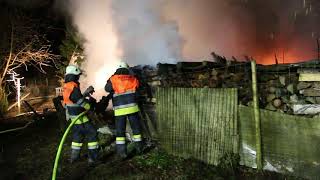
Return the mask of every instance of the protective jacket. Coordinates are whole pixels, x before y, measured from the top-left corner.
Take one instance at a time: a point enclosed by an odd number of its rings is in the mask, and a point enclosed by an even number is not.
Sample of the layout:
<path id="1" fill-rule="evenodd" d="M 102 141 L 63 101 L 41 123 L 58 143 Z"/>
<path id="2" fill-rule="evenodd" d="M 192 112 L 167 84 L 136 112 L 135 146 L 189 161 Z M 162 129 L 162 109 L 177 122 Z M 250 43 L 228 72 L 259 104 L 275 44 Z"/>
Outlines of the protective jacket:
<path id="1" fill-rule="evenodd" d="M 139 86 L 139 82 L 137 78 L 135 76 L 131 75 L 127 69 L 123 68 L 117 70 L 115 74 L 109 79 L 107 84 L 105 88 L 106 91 L 113 94 L 113 98 L 112 99 L 114 112 L 115 116 L 121 116 L 131 114 L 138 112 L 139 112 L 139 109 L 136 98 L 136 92 Z"/>
<path id="2" fill-rule="evenodd" d="M 72 128 L 73 135 L 71 147 L 72 150 L 71 155 L 71 161 L 74 161 L 79 158 L 81 148 L 83 144 L 84 137 L 87 141 L 88 153 L 88 162 L 93 162 L 97 159 L 98 155 L 98 146 L 96 129 L 94 127 L 89 121 L 88 115 L 84 115 L 80 117 Z M 90 109 L 90 105 L 84 97 L 80 90 L 79 84 L 78 82 L 79 76 L 70 74 L 65 76 L 65 83 L 63 89 L 63 100 L 66 108 L 72 121 L 76 117 L 81 113 L 85 111 Z"/>
<path id="3" fill-rule="evenodd" d="M 90 105 L 85 99 L 81 93 L 78 82 L 73 79 L 76 79 L 72 76 L 74 75 L 70 75 L 66 77 L 64 86 L 63 87 L 63 98 L 64 104 L 68 112 L 70 118 L 72 119 L 79 115 L 79 114 L 83 112 L 87 109 L 90 109 Z M 89 121 L 90 120 L 86 117 L 88 116 L 83 116 L 83 117 L 79 119 L 76 123 L 77 124 L 81 124 Z"/>
<path id="4" fill-rule="evenodd" d="M 129 120 L 133 135 L 133 140 L 140 148 L 142 140 L 141 131 L 138 112 L 139 112 L 139 108 L 137 102 L 137 92 L 139 85 L 139 81 L 135 76 L 131 74 L 129 70 L 125 68 L 119 68 L 116 72 L 108 81 L 105 87 L 106 91 L 112 94 L 113 107 L 114 111 L 115 118 L 116 132 L 116 149 L 117 153 L 121 158 L 125 158 L 127 156 L 126 141 L 125 130 L 126 132 L 126 123 L 127 119 Z"/>

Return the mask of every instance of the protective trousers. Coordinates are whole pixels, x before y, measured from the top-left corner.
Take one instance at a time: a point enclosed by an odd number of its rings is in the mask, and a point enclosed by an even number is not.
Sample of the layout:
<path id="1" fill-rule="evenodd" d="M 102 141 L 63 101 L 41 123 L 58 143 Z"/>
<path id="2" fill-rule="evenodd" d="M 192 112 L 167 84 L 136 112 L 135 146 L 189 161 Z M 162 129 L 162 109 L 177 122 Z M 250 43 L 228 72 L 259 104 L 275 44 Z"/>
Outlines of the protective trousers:
<path id="1" fill-rule="evenodd" d="M 91 122 L 86 122 L 82 124 L 76 124 L 73 126 L 72 133 L 73 131 L 72 150 L 74 152 L 78 152 L 80 153 L 81 148 L 83 144 L 82 142 L 84 138 L 86 138 L 89 155 L 88 154 L 89 161 L 97 161 L 98 151 L 97 132 L 93 125 L 92 126 Z"/>
<path id="2" fill-rule="evenodd" d="M 130 124 L 133 134 L 133 141 L 136 143 L 140 144 L 142 140 L 141 131 L 138 113 L 132 113 L 134 114 L 130 114 L 121 116 L 117 116 L 115 117 L 116 127 L 116 140 L 117 154 L 121 156 L 126 156 L 127 152 L 126 145 L 125 137 L 126 123 L 127 117 L 129 120 Z"/>

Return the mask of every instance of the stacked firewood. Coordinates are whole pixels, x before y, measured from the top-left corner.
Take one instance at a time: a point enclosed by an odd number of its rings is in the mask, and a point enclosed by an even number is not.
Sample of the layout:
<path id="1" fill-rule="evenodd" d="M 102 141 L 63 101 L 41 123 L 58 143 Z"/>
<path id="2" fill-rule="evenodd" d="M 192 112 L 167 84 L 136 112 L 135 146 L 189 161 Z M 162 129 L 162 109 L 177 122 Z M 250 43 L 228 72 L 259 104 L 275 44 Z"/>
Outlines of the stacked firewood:
<path id="1" fill-rule="evenodd" d="M 150 101 L 155 102 L 155 89 L 158 87 L 174 87 L 197 88 L 202 88 L 206 87 L 211 88 L 238 88 L 239 103 L 249 106 L 252 106 L 252 94 L 251 71 L 250 62 L 223 61 L 221 62 L 183 62 L 175 64 L 160 64 L 155 68 L 147 66 L 140 69 L 140 78 L 141 76 L 147 90 L 148 89 L 149 94 L 145 95 Z M 257 72 L 260 108 L 292 114 L 294 114 L 293 106 L 299 104 L 299 105 L 310 104 L 320 104 L 320 82 L 309 82 L 299 81 L 299 70 L 307 64 L 301 63 L 299 64 L 283 64 L 266 66 L 260 65 L 257 66 Z"/>

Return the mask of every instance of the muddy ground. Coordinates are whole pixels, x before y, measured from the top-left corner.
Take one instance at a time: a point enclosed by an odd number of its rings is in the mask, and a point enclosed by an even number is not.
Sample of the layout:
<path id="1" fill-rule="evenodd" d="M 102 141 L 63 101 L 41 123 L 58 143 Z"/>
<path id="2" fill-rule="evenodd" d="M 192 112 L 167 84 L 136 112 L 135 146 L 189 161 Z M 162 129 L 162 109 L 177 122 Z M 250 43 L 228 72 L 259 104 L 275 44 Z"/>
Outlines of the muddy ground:
<path id="1" fill-rule="evenodd" d="M 63 150 L 62 159 L 60 162 L 57 179 L 64 180 L 79 179 L 95 179 L 99 180 L 108 179 L 216 179 L 220 180 L 225 179 L 239 179 L 248 180 L 255 179 L 259 180 L 294 179 L 298 179 L 268 172 L 258 173 L 250 169 L 238 166 L 234 163 L 224 163 L 218 167 L 210 166 L 196 160 L 190 159 L 183 159 L 169 155 L 162 149 L 160 145 L 150 149 L 142 155 L 133 157 L 124 161 L 117 161 L 112 154 L 102 159 L 101 163 L 94 167 L 87 167 L 86 152 L 83 152 L 81 160 L 75 164 L 69 164 L 68 160 L 70 149 L 70 138 L 68 138 Z M 5 134 L 0 134 L 0 180 L 42 180 L 51 179 L 51 176 L 56 150 L 62 134 L 59 128 L 59 124 L 56 115 L 52 114 L 44 120 L 33 124 L 23 131 Z M 1 125 L 2 130 L 9 125 Z"/>

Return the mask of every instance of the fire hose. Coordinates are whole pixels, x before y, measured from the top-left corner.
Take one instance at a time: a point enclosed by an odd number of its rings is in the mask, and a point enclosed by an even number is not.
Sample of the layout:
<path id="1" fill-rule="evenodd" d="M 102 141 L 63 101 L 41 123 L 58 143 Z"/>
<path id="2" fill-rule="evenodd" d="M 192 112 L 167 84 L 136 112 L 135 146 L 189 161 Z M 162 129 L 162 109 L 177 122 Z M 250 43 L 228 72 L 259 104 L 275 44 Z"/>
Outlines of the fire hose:
<path id="1" fill-rule="evenodd" d="M 63 145 L 68 134 L 73 125 L 78 121 L 80 117 L 81 117 L 87 113 L 87 111 L 80 113 L 73 121 L 72 119 L 72 121 L 64 133 L 59 145 L 56 155 L 54 164 L 52 176 L 52 180 L 56 180 L 56 177 L 58 165 L 62 149 Z"/>
<path id="2" fill-rule="evenodd" d="M 16 131 L 21 130 L 26 128 L 35 121 L 31 121 L 27 123 L 24 125 L 24 126 L 16 128 L 5 130 L 0 132 L 0 134 L 3 134 Z"/>
<path id="3" fill-rule="evenodd" d="M 38 120 L 37 118 L 36 120 L 34 120 L 27 122 L 24 126 L 11 129 L 0 131 L 0 134 L 4 134 L 7 133 L 21 130 L 25 129 L 30 125 Z M 39 115 L 32 107 L 27 101 L 23 101 L 27 108 L 31 110 L 31 113 L 33 113 L 35 117 L 39 117 Z M 19 116 L 21 115 L 28 114 L 26 113 L 22 114 L 19 114 Z"/>

